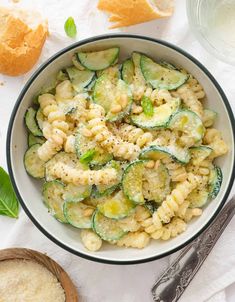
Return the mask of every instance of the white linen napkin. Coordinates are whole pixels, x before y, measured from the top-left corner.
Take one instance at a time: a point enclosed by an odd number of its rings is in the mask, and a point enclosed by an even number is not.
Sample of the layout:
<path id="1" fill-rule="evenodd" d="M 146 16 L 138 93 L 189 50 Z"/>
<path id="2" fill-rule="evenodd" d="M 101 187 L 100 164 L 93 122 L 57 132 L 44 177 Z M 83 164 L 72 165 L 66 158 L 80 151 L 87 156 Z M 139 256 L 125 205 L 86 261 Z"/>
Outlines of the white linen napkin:
<path id="1" fill-rule="evenodd" d="M 64 250 L 49 240 L 36 228 L 22 210 L 20 216 L 5 241 L 0 243 L 1 248 L 15 246 L 32 248 L 46 253 L 61 264 L 70 275 L 78 289 L 80 301 L 89 302 L 144 302 L 152 301 L 150 290 L 152 285 L 176 255 L 149 263 L 126 266 L 110 265 L 92 262 L 73 255 Z M 35 68 L 51 55 L 62 48 L 78 40 L 100 34 L 121 31 L 119 30 L 108 30 L 107 16 L 96 9 L 97 0 L 90 1 L 86 0 L 79 1 L 67 0 L 42 0 L 38 1 L 22 0 L 17 6 L 36 9 L 48 18 L 50 34 L 45 46 L 39 62 Z M 199 59 L 214 75 L 224 89 L 232 105 L 232 98 L 235 93 L 233 82 L 235 77 L 235 73 L 230 66 L 218 61 L 209 55 L 199 44 L 191 33 L 188 26 L 185 9 L 185 0 L 177 0 L 175 15 L 170 19 L 154 21 L 120 30 L 124 33 L 136 33 L 162 39 L 178 45 Z M 235 245 L 232 239 L 234 237 L 235 219 L 233 219 L 202 267 L 180 300 L 182 302 L 226 302 L 226 295 L 224 290 L 231 284 L 235 282 Z M 75 40 L 67 37 L 63 29 L 64 23 L 68 16 L 74 16 L 77 26 L 79 36 Z M 6 77 L 0 77 L 0 80 L 6 81 L 10 92 L 11 83 L 18 81 L 18 92 L 33 71 L 26 75 L 13 80 Z M 3 139 L 6 135 L 5 125 L 2 131 Z M 8 0 L 2 0 L 2 4 L 9 4 Z M 5 164 L 5 158 L 0 160 Z M 3 110 L 7 111 L 6 104 Z M 10 116 L 10 111 L 6 114 Z"/>

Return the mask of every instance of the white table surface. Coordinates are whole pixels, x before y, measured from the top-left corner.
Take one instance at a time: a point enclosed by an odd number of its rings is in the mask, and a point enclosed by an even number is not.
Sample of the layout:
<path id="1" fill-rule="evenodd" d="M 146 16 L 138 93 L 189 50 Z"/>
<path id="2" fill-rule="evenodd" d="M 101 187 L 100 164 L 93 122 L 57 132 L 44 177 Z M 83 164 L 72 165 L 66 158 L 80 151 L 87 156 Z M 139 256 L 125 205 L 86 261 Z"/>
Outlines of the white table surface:
<path id="1" fill-rule="evenodd" d="M 185 6 L 185 0 L 178 0 L 176 3 L 176 10 L 173 18 L 167 20 L 163 20 L 150 22 L 144 25 L 138 25 L 123 29 L 124 32 L 133 33 L 151 36 L 157 38 L 163 39 L 176 44 L 190 53 L 203 63 L 215 77 L 224 90 L 235 112 L 234 95 L 235 97 L 235 87 L 234 83 L 235 77 L 235 72 L 233 78 L 229 78 L 225 71 L 221 76 L 220 71 L 221 67 L 231 75 L 232 71 L 235 67 L 222 63 L 214 58 L 202 48 L 190 31 L 187 24 Z M 8 123 L 13 107 L 25 80 L 21 77 L 4 77 L 0 74 L 0 86 L 0 161 L 0 165 L 7 170 L 6 159 L 6 139 Z M 93 19 L 92 21 L 96 26 L 91 28 L 90 18 L 95 15 L 94 9 L 96 0 L 91 0 L 92 11 L 87 12 L 91 17 L 81 20 L 78 27 L 79 33 L 79 39 L 102 33 L 108 32 L 107 27 L 107 21 L 99 22 Z M 4 241 L 13 228 L 16 220 L 4 216 L 0 216 L 0 248 L 4 245 Z M 64 8 L 61 19 L 65 20 L 68 16 L 73 14 L 69 6 L 70 0 L 58 1 L 59 6 Z M 232 285 L 226 289 L 227 302 L 235 302 L 235 284 Z M 43 8 L 43 4 L 47 4 L 47 11 L 50 6 L 55 7 L 57 0 L 38 0 L 36 5 Z M 180 26 L 180 35 L 174 35 L 174 26 L 177 22 L 178 32 Z M 19 5 L 30 6 L 30 1 L 22 0 Z M 64 23 L 53 25 L 53 31 L 57 25 L 62 29 Z M 10 1 L 2 0 L 3 4 L 9 4 Z M 55 13 L 55 17 L 59 15 Z"/>

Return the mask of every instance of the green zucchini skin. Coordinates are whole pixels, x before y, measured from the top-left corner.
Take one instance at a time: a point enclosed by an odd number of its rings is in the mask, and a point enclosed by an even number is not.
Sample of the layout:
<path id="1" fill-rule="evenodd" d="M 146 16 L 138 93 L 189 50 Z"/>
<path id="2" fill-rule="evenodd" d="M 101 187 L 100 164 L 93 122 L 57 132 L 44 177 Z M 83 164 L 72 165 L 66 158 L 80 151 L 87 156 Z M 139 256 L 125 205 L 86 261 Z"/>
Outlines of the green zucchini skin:
<path id="1" fill-rule="evenodd" d="M 81 65 L 88 69 L 92 71 L 95 71 L 102 70 L 114 64 L 116 61 L 119 55 L 119 51 L 120 51 L 119 47 L 114 47 L 105 50 L 94 52 L 79 52 L 78 51 L 77 56 Z"/>
<path id="2" fill-rule="evenodd" d="M 85 229 L 89 229 L 92 228 L 92 216 L 94 209 L 93 207 L 86 205 L 81 202 L 79 203 L 69 202 L 65 202 L 63 206 L 63 210 L 64 216 L 66 219 L 68 223 L 77 228 Z M 92 215 L 86 216 L 88 215 L 84 215 L 86 210 L 90 210 L 91 214 Z"/>
<path id="3" fill-rule="evenodd" d="M 128 59 L 123 62 L 121 70 L 121 75 L 122 79 L 126 84 L 131 85 L 133 83 L 134 79 L 135 71 L 133 61 L 130 59 Z"/>
<path id="4" fill-rule="evenodd" d="M 222 184 L 223 178 L 223 174 L 221 168 L 217 166 L 214 166 L 214 169 L 211 170 L 210 178 L 209 183 L 209 197 L 212 199 L 216 198 L 220 190 Z"/>
<path id="5" fill-rule="evenodd" d="M 155 89 L 162 89 L 171 90 L 176 89 L 184 84 L 188 79 L 188 75 L 184 74 L 177 70 L 171 68 L 165 67 L 161 65 L 156 63 L 145 55 L 142 55 L 140 61 L 141 70 L 145 79 L 147 83 L 151 84 Z"/>
<path id="6" fill-rule="evenodd" d="M 67 223 L 67 221 L 64 215 L 63 211 L 63 207 L 64 201 L 62 197 L 64 192 L 65 185 L 61 182 L 57 180 L 52 180 L 54 181 L 46 182 L 43 185 L 42 192 L 44 204 L 45 204 L 54 218 L 63 223 Z"/>
<path id="7" fill-rule="evenodd" d="M 127 232 L 122 229 L 119 225 L 119 221 L 117 220 L 108 218 L 103 215 L 98 211 L 100 210 L 96 210 L 93 215 L 92 218 L 92 227 L 95 233 L 96 232 L 103 240 L 110 241 L 114 241 L 118 240 L 124 236 Z"/>
<path id="8" fill-rule="evenodd" d="M 40 159 L 37 152 L 38 150 L 41 146 L 41 144 L 34 144 L 30 147 L 29 147 L 25 153 L 24 158 L 24 163 L 25 169 L 28 174 L 34 178 L 39 179 L 40 179 L 44 178 L 45 174 L 45 162 Z"/>
<path id="9" fill-rule="evenodd" d="M 144 162 L 146 161 L 140 160 L 136 160 L 128 165 L 125 170 L 123 174 L 122 181 L 122 188 L 125 196 L 130 200 L 136 204 L 142 204 L 145 202 L 142 189 L 142 178 L 144 170 Z"/>
<path id="10" fill-rule="evenodd" d="M 182 164 L 187 164 L 190 160 L 190 155 L 189 151 L 181 148 L 177 149 L 175 148 L 156 146 L 157 145 L 153 145 L 142 149 L 142 150 L 140 154 L 140 159 L 157 160 L 162 159 L 166 157 L 170 157 L 174 160 Z"/>
<path id="11" fill-rule="evenodd" d="M 201 140 L 205 132 L 205 129 L 203 124 L 199 116 L 194 112 L 190 110 L 182 109 L 183 110 L 179 110 L 172 115 L 170 119 L 168 124 L 168 128 L 181 131 L 186 134 L 190 137 L 194 139 L 195 143 Z"/>
<path id="12" fill-rule="evenodd" d="M 43 136 L 43 134 L 37 123 L 36 118 L 36 110 L 31 107 L 29 108 L 28 108 L 25 114 L 25 123 L 27 128 L 30 132 L 31 133 L 35 136 Z"/>

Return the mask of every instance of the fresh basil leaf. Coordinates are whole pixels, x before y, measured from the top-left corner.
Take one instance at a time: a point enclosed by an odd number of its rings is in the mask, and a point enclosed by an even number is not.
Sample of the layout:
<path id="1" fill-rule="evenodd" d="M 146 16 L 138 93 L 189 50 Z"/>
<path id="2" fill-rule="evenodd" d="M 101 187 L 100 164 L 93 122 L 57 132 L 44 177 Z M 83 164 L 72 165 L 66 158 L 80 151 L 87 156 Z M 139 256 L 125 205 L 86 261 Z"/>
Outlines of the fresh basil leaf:
<path id="1" fill-rule="evenodd" d="M 153 116 L 154 113 L 153 106 L 151 99 L 145 96 L 143 96 L 141 100 L 141 105 L 143 109 L 143 111 L 145 115 L 150 117 Z"/>
<path id="2" fill-rule="evenodd" d="M 74 38 L 76 36 L 77 32 L 76 25 L 74 21 L 73 17 L 69 17 L 66 21 L 64 25 L 64 29 L 66 33 L 69 37 Z"/>
<path id="3" fill-rule="evenodd" d="M 79 161 L 84 164 L 89 164 L 93 159 L 96 153 L 96 150 L 94 149 L 90 149 L 81 156 Z"/>
<path id="4" fill-rule="evenodd" d="M 4 170 L 4 169 L 0 167 L 0 215 L 4 215 L 15 218 L 18 218 L 19 208 L 19 203 L 17 199 L 11 183 L 10 179 L 8 175 Z"/>

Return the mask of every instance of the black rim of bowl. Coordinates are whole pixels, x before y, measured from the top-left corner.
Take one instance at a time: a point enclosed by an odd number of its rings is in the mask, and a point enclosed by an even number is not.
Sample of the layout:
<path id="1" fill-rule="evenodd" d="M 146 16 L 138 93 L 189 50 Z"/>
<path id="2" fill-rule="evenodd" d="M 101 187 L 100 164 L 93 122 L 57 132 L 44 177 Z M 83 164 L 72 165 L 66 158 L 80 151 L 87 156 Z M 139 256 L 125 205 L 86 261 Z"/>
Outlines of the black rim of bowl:
<path id="1" fill-rule="evenodd" d="M 166 252 L 159 255 L 137 260 L 110 260 L 84 254 L 73 249 L 55 238 L 36 220 L 28 209 L 21 196 L 16 185 L 11 164 L 11 140 L 12 130 L 15 118 L 15 116 L 23 98 L 32 83 L 43 70 L 57 58 L 68 51 L 91 42 L 113 38 L 131 38 L 149 41 L 166 46 L 180 53 L 189 59 L 199 67 L 208 77 L 214 85 L 222 98 L 227 110 L 233 130 L 233 139 L 235 140 L 234 134 L 235 132 L 235 122 L 233 114 L 227 98 L 222 89 L 210 72 L 195 58 L 180 48 L 167 42 L 152 38 L 139 35 L 125 34 L 106 34 L 85 39 L 80 42 L 77 42 L 61 50 L 51 57 L 37 69 L 27 82 L 20 94 L 13 109 L 10 120 L 7 133 L 7 137 L 6 150 L 8 170 L 14 189 L 23 209 L 34 224 L 45 236 L 62 248 L 76 255 L 93 261 L 110 264 L 135 264 L 147 262 L 159 259 L 178 251 L 187 245 L 200 235 L 211 223 L 220 211 L 227 199 L 231 190 L 235 173 L 235 163 L 233 160 L 232 174 L 227 189 L 217 210 L 207 223 L 192 237 L 182 244 Z"/>

